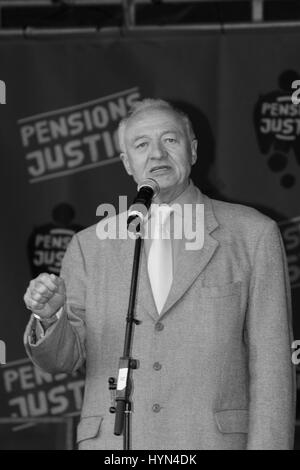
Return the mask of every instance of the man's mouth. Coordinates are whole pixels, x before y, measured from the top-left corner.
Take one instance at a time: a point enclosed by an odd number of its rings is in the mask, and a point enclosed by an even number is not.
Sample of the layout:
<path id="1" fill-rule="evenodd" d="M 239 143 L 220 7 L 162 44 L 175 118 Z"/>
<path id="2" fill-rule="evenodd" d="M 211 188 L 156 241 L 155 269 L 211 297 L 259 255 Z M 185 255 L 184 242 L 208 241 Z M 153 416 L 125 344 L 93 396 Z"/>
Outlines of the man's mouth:
<path id="1" fill-rule="evenodd" d="M 150 173 L 155 173 L 160 172 L 167 171 L 171 169 L 171 167 L 167 165 L 158 165 L 160 166 L 155 166 L 151 168 Z"/>

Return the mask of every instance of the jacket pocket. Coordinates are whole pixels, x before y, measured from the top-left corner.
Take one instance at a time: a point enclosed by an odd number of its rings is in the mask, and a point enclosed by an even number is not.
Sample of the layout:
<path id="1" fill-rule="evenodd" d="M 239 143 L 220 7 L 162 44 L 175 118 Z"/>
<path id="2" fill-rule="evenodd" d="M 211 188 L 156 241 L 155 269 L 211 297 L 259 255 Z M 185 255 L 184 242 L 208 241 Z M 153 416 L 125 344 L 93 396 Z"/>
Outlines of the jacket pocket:
<path id="1" fill-rule="evenodd" d="M 215 412 L 215 420 L 218 428 L 221 433 L 248 433 L 248 427 L 249 415 L 248 410 L 244 409 L 232 409 L 230 410 L 220 410 Z"/>
<path id="2" fill-rule="evenodd" d="M 103 420 L 103 416 L 90 416 L 86 417 L 83 417 L 80 421 L 77 428 L 77 443 L 78 443 L 85 440 L 94 438 L 98 437 L 98 436 L 100 432 L 101 426 Z"/>
<path id="3" fill-rule="evenodd" d="M 201 297 L 210 298 L 226 297 L 228 296 L 239 295 L 241 292 L 242 281 L 238 281 L 236 282 L 219 286 L 205 287 L 201 287 L 200 289 L 200 293 Z"/>

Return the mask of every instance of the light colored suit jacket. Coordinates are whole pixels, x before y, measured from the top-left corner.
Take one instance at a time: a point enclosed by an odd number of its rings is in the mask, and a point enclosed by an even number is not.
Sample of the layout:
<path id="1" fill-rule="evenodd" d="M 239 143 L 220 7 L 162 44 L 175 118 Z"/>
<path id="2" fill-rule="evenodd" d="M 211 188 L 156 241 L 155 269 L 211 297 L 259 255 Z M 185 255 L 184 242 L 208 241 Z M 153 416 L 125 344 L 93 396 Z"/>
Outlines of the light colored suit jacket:
<path id="1" fill-rule="evenodd" d="M 145 253 L 142 254 L 136 313 L 141 324 L 135 327 L 132 357 L 139 360 L 139 368 L 133 372 L 132 449 L 288 449 L 293 447 L 295 404 L 295 380 L 291 356 L 291 344 L 292 340 L 290 290 L 283 245 L 276 223 L 253 209 L 244 206 L 216 201 L 202 195 L 199 190 L 199 201 L 205 204 L 205 237 L 203 249 L 196 251 L 182 250 L 171 290 L 161 315 L 157 313 L 148 278 Z M 33 324 L 31 319 L 24 335 L 27 352 L 35 364 L 50 373 L 74 371 L 86 361 L 86 381 L 83 408 L 77 436 L 80 449 L 122 449 L 123 439 L 113 434 L 115 415 L 108 413 L 111 402 L 107 378 L 117 375 L 119 359 L 122 355 L 134 246 L 134 240 L 98 240 L 95 225 L 74 236 L 64 257 L 61 275 L 65 280 L 67 289 L 67 303 L 58 322 L 47 330 L 45 337 L 32 346 L 28 339 Z"/>

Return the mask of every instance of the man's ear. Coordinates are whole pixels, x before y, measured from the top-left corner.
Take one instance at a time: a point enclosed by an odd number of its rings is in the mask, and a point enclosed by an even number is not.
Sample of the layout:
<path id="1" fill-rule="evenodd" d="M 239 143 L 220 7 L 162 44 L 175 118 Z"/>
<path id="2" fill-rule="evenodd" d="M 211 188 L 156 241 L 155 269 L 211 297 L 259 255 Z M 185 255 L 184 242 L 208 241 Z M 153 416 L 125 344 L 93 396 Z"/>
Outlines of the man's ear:
<path id="1" fill-rule="evenodd" d="M 125 152 L 121 152 L 120 155 L 120 157 L 122 161 L 127 173 L 129 174 L 127 175 L 132 175 L 132 173 L 128 158 L 127 154 Z"/>
<path id="2" fill-rule="evenodd" d="M 192 165 L 194 165 L 196 163 L 197 159 L 197 151 L 198 143 L 197 139 L 193 139 L 191 143 L 192 159 Z"/>

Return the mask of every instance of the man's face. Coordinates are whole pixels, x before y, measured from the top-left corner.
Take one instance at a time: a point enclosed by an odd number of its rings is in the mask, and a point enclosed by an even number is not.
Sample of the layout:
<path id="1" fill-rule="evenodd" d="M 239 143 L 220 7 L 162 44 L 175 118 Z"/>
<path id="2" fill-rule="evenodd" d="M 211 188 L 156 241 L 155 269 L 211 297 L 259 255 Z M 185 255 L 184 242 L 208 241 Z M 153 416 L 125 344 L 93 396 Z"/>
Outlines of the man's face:
<path id="1" fill-rule="evenodd" d="M 139 184 L 145 179 L 150 177 L 157 181 L 160 187 L 161 193 L 169 194 L 175 197 L 181 193 L 188 184 L 191 167 L 195 162 L 197 157 L 196 149 L 197 145 L 196 140 L 191 141 L 188 135 L 186 127 L 184 123 L 177 114 L 167 110 L 155 109 L 150 109 L 142 111 L 130 119 L 125 130 L 125 152 L 120 155 L 128 174 L 132 175 L 135 181 Z"/>

